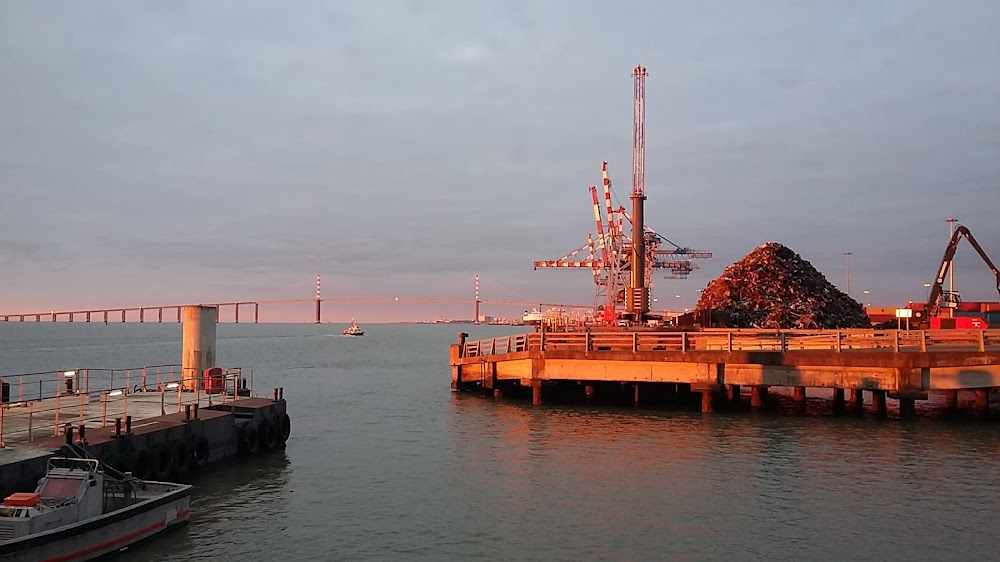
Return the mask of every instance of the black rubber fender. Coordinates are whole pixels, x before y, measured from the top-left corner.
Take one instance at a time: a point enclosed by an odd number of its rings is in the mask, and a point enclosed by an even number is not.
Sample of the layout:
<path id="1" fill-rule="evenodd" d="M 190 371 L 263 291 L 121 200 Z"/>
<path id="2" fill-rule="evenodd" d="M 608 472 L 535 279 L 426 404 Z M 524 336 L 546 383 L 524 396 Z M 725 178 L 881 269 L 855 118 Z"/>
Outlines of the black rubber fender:
<path id="1" fill-rule="evenodd" d="M 278 430 L 270 420 L 265 419 L 261 423 L 258 430 L 262 448 L 266 450 L 275 448 L 279 443 Z"/>
<path id="2" fill-rule="evenodd" d="M 256 453 L 259 447 L 259 433 L 255 424 L 247 423 L 241 427 L 239 434 L 239 452 L 243 455 L 252 455 Z"/>
<path id="3" fill-rule="evenodd" d="M 163 445 L 155 445 L 152 449 L 151 453 L 152 459 L 152 472 L 157 480 L 164 481 L 169 481 L 172 477 L 174 468 L 173 455 L 171 448 Z"/>
<path id="4" fill-rule="evenodd" d="M 291 430 L 291 422 L 290 417 L 286 414 L 282 414 L 279 421 L 279 435 L 282 442 L 285 442 L 289 438 Z"/>
<path id="5" fill-rule="evenodd" d="M 177 440 L 171 443 L 173 467 L 176 474 L 183 474 L 187 472 L 191 464 L 191 451 L 186 441 L 182 440 Z"/>
<path id="6" fill-rule="evenodd" d="M 194 440 L 194 444 L 191 448 L 192 454 L 192 467 L 198 467 L 203 466 L 207 463 L 210 456 L 210 445 L 208 439 L 204 436 L 199 436 Z"/>
<path id="7" fill-rule="evenodd" d="M 145 449 L 137 449 L 132 455 L 131 470 L 134 477 L 141 479 L 148 478 L 152 464 L 152 459 L 149 451 Z"/>

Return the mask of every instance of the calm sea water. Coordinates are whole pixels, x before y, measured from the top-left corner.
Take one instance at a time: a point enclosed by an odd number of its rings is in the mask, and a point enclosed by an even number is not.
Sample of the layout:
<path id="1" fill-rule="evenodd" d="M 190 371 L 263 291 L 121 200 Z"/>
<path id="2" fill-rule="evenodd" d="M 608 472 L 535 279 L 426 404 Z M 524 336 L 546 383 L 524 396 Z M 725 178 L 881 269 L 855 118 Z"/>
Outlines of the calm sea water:
<path id="1" fill-rule="evenodd" d="M 478 337 L 506 334 L 517 329 L 445 325 L 366 325 L 366 338 L 342 338 L 339 325 L 219 325 L 217 349 L 221 366 L 253 368 L 258 390 L 284 385 L 294 427 L 285 452 L 212 469 L 197 479 L 190 525 L 122 553 L 120 560 L 721 560 L 932 560 L 1000 558 L 1000 537 L 993 526 L 1000 509 L 1000 426 L 923 420 L 912 423 L 851 417 L 721 414 L 618 408 L 540 407 L 449 392 L 448 347 L 461 327 Z M 180 362 L 181 327 L 176 324 L 0 324 L 0 374 L 74 368 L 117 368 Z"/>

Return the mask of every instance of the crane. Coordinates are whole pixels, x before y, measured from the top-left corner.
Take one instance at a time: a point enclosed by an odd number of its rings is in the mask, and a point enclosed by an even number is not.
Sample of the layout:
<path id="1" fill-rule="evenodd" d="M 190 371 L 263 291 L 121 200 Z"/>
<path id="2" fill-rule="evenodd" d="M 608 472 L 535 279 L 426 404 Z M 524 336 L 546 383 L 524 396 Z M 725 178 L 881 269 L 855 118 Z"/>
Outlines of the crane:
<path id="1" fill-rule="evenodd" d="M 997 293 L 1000 294 L 1000 271 L 993 263 L 966 226 L 959 225 L 955 229 L 947 246 L 936 277 L 932 284 L 927 303 L 922 311 L 914 311 L 914 315 L 921 326 L 932 317 L 939 315 L 942 307 L 955 308 L 962 302 L 958 292 L 944 290 L 942 285 L 951 266 L 958 244 L 963 236 L 967 239 L 990 269 L 996 278 Z"/>

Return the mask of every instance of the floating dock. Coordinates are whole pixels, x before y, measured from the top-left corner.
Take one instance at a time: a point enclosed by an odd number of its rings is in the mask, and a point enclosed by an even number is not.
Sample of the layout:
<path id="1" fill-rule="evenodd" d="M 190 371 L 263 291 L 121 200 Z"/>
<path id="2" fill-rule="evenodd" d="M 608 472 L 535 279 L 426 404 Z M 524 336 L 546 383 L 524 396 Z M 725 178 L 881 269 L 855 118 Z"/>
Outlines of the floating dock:
<path id="1" fill-rule="evenodd" d="M 990 391 L 1000 387 L 1000 330 L 976 331 L 942 330 L 935 331 L 869 330 L 813 331 L 710 330 L 695 332 L 621 331 L 592 331 L 538 332 L 472 341 L 463 332 L 450 350 L 453 390 L 478 390 L 498 398 L 530 391 L 534 405 L 542 404 L 546 395 L 592 399 L 597 392 L 630 393 L 636 405 L 667 393 L 701 393 L 701 411 L 710 413 L 719 407 L 739 405 L 748 386 L 751 409 L 763 408 L 770 387 L 790 387 L 794 401 L 804 405 L 810 388 L 832 391 L 835 409 L 844 406 L 846 392 L 853 407 L 862 410 L 866 391 L 880 414 L 886 411 L 886 398 L 898 400 L 901 418 L 915 416 L 915 401 L 928 399 L 931 393 L 943 393 L 948 408 L 957 408 L 959 391 L 974 394 L 974 411 L 980 414 L 988 413 Z"/>
<path id="2" fill-rule="evenodd" d="M 254 455 L 264 451 L 283 448 L 292 428 L 282 388 L 271 389 L 268 395 L 254 395 L 251 371 L 215 367 L 215 310 L 199 306 L 185 311 L 183 363 L 108 371 L 87 369 L 2 377 L 3 403 L 0 420 L 0 498 L 17 491 L 31 491 L 45 472 L 46 461 L 69 444 L 83 448 L 92 456 L 121 471 L 130 472 L 138 478 L 168 481 L 186 478 L 205 465 L 233 457 Z"/>

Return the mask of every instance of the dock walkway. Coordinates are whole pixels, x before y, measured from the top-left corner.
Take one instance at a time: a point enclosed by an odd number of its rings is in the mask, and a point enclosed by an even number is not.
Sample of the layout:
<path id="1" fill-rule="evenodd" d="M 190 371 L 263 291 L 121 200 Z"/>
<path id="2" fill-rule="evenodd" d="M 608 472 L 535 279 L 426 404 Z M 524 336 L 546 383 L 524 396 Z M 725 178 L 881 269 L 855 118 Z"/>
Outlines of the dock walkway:
<path id="1" fill-rule="evenodd" d="M 803 330 L 710 330 L 691 332 L 637 330 L 540 332 L 469 341 L 463 333 L 450 349 L 453 390 L 491 389 L 497 397 L 518 387 L 531 387 L 534 404 L 542 404 L 543 388 L 567 383 L 585 386 L 588 397 L 598 383 L 632 384 L 637 404 L 641 385 L 680 385 L 702 394 L 702 409 L 709 412 L 720 397 L 739 400 L 741 386 L 751 387 L 751 406 L 760 407 L 770 386 L 793 387 L 796 399 L 805 400 L 807 387 L 833 389 L 835 402 L 843 400 L 844 391 L 850 391 L 852 402 L 863 403 L 862 391 L 869 391 L 878 407 L 884 410 L 886 397 L 899 400 L 901 414 L 912 414 L 914 400 L 927 399 L 929 392 L 944 392 L 950 405 L 957 402 L 957 391 L 974 391 L 978 410 L 988 410 L 989 390 L 1000 386 L 1000 330 L 974 331 L 945 330 L 927 331 L 882 330 L 807 331 Z"/>

